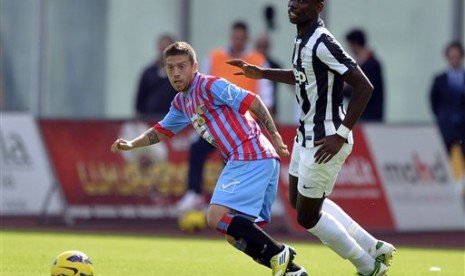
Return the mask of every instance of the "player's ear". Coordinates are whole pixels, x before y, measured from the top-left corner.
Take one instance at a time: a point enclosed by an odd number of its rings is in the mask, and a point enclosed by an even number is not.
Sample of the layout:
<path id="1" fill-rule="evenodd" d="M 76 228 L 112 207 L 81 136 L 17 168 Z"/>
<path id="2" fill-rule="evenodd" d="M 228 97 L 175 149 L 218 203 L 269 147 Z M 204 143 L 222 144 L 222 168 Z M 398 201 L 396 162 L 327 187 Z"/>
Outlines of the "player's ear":
<path id="1" fill-rule="evenodd" d="M 194 62 L 193 67 L 193 72 L 198 72 L 198 62 Z"/>
<path id="2" fill-rule="evenodd" d="M 317 4 L 317 12 L 320 13 L 323 11 L 324 7 L 324 1 L 319 1 Z"/>

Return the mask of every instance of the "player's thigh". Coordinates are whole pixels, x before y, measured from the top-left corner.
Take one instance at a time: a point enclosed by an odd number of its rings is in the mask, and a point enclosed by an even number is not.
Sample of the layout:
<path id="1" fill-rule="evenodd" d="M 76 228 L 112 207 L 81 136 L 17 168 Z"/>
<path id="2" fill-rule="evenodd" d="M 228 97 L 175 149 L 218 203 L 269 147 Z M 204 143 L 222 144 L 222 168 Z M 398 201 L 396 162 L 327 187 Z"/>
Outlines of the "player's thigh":
<path id="1" fill-rule="evenodd" d="M 299 194 L 297 198 L 296 208 L 297 212 L 297 219 L 298 223 L 306 229 L 312 228 L 318 223 L 323 202 L 325 198 L 324 196 L 321 198 L 312 198 L 304 196 Z"/>
<path id="2" fill-rule="evenodd" d="M 279 177 L 280 169 L 280 162 L 275 159 L 270 159 L 269 161 L 272 165 L 270 166 L 270 170 L 268 170 L 267 177 L 269 176 L 269 179 L 263 179 L 269 183 L 263 183 L 266 188 L 263 200 L 262 201 L 262 206 L 260 211 L 259 216 L 260 217 L 258 221 L 264 221 L 271 222 L 271 209 L 274 202 L 276 198 L 278 190 Z"/>
<path id="3" fill-rule="evenodd" d="M 289 183 L 288 184 L 288 194 L 289 202 L 294 209 L 296 208 L 296 205 L 298 193 L 297 187 L 298 183 L 298 177 L 289 174 L 288 179 Z"/>
<path id="4" fill-rule="evenodd" d="M 342 166 L 352 150 L 352 145 L 344 144 L 341 149 L 331 160 L 326 163 L 319 164 L 315 162 L 314 154 L 315 154 L 319 147 L 303 149 L 301 153 L 301 159 L 299 164 L 298 183 L 298 191 L 302 196 L 312 198 L 321 198 L 326 195 L 327 197 L 332 191 L 339 172 L 341 170 Z"/>
<path id="5" fill-rule="evenodd" d="M 229 161 L 224 168 L 216 185 L 212 196 L 211 203 L 229 208 L 243 214 L 256 218 L 260 216 L 265 201 L 267 202 L 274 201 L 277 188 L 277 181 L 271 181 L 279 172 L 279 162 L 275 159 L 263 159 L 265 160 L 242 161 Z"/>

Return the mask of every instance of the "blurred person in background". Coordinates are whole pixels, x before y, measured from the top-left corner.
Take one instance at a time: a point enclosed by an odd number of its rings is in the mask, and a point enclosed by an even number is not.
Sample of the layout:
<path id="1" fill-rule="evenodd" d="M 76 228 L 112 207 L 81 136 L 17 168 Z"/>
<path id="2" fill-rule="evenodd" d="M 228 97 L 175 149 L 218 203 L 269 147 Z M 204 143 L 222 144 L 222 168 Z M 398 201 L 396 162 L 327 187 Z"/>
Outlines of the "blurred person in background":
<path id="1" fill-rule="evenodd" d="M 281 68 L 280 64 L 271 57 L 270 54 L 271 43 L 269 35 L 266 33 L 262 33 L 264 34 L 259 35 L 255 42 L 255 47 L 256 51 L 262 54 L 266 58 L 266 63 L 265 67 L 275 69 Z M 272 98 L 272 102 L 267 105 L 272 115 L 277 115 L 277 92 L 278 82 L 272 82 L 272 86 L 271 95 L 265 98 Z M 262 92 L 261 96 L 264 94 Z"/>
<path id="2" fill-rule="evenodd" d="M 175 95 L 175 91 L 171 86 L 165 70 L 163 64 L 162 58 L 163 52 L 166 47 L 174 42 L 174 37 L 168 34 L 164 34 L 158 38 L 155 44 L 156 56 L 154 62 L 144 70 L 140 78 L 136 97 L 135 106 L 136 114 L 139 119 L 156 118 L 157 119 L 167 113 L 170 107 L 171 102 Z"/>
<path id="3" fill-rule="evenodd" d="M 301 108 L 300 126 L 298 128 L 291 156 L 289 171 L 289 202 L 297 210 L 297 221 L 301 226 L 344 259 L 348 259 L 356 268 L 358 275 L 381 276 L 386 274 L 395 250 L 393 245 L 375 238 L 357 223 L 334 202 L 326 197 L 331 194 L 339 172 L 353 147 L 353 137 L 351 131 L 361 115 L 373 92 L 373 86 L 353 58 L 349 56 L 319 18 L 324 6 L 324 0 L 289 0 L 288 5 L 288 14 L 290 22 L 296 25 L 297 31 L 292 58 L 293 69 L 270 69 L 250 64 L 242 60 L 232 60 L 227 63 L 242 69 L 237 74 L 256 79 L 267 79 L 295 85 L 296 98 Z M 354 89 L 346 111 L 343 105 L 343 84 L 344 80 Z"/>
<path id="4" fill-rule="evenodd" d="M 356 61 L 374 87 L 372 96 L 367 105 L 359 120 L 362 122 L 383 122 L 384 114 L 384 84 L 381 64 L 373 52 L 367 45 L 367 38 L 364 31 L 359 29 L 355 29 L 347 33 L 346 37 L 345 37 L 349 47 L 354 55 Z M 344 88 L 344 95 L 350 98 L 353 89 L 347 84 Z"/>
<path id="5" fill-rule="evenodd" d="M 170 109 L 162 120 L 132 140 L 118 139 L 110 146 L 113 152 L 131 150 L 156 144 L 165 139 L 172 137 L 189 125 L 193 126 L 199 135 L 213 146 L 219 149 L 226 164 L 216 184 L 207 213 L 207 223 L 213 229 L 224 235 L 229 243 L 249 256 L 258 263 L 271 268 L 274 276 L 289 275 L 294 272 L 307 276 L 305 270 L 293 262 L 295 251 L 287 245 L 280 243 L 273 239 L 256 224 L 271 221 L 271 207 L 276 197 L 280 168 L 280 156 L 288 156 L 289 152 L 280 135 L 268 110 L 258 95 L 241 88 L 222 78 L 199 73 L 195 50 L 186 42 L 175 42 L 164 51 L 164 63 L 172 86 L 177 92 Z M 270 137 L 271 141 L 261 132 L 258 120 L 262 123 Z M 255 119 L 250 115 L 254 113 Z"/>
<path id="6" fill-rule="evenodd" d="M 462 152 L 465 156 L 465 71 L 463 63 L 464 57 L 464 50 L 463 45 L 459 42 L 452 42 L 446 47 L 445 54 L 449 68 L 435 77 L 430 92 L 430 97 L 431 107 L 442 135 L 447 150 L 450 154 L 453 144 L 460 144 Z"/>
<path id="7" fill-rule="evenodd" d="M 261 81 L 248 79 L 241 76 L 234 76 L 235 69 L 230 66 L 227 66 L 226 61 L 233 58 L 241 58 L 249 62 L 257 64 L 265 65 L 266 61 L 265 57 L 259 52 L 248 49 L 249 34 L 247 24 L 242 21 L 237 21 L 232 24 L 229 37 L 230 41 L 227 47 L 212 50 L 206 58 L 200 71 L 203 73 L 210 74 L 221 77 L 242 88 L 255 93 L 259 94 L 262 100 L 267 108 L 273 108 L 274 104 L 272 92 L 272 85 L 270 81 L 264 80 Z M 178 212 L 182 212 L 192 209 L 200 209 L 206 204 L 202 189 L 203 184 L 202 180 L 203 176 L 204 166 L 208 158 L 215 148 L 203 139 L 200 138 L 191 144 L 189 154 L 188 185 L 186 193 L 180 200 L 177 205 Z"/>
<path id="8" fill-rule="evenodd" d="M 168 78 L 163 63 L 163 52 L 166 47 L 174 42 L 174 37 L 168 34 L 163 34 L 158 37 L 155 42 L 155 59 L 148 67 L 144 69 L 139 81 L 135 102 L 136 120 L 128 120 L 123 123 L 119 132 L 120 136 L 129 136 L 137 134 L 141 131 L 147 129 L 149 125 L 146 120 L 158 120 L 169 111 L 171 104 L 176 92 L 171 85 Z M 157 145 L 148 149 L 138 149 L 133 151 L 123 152 L 123 156 L 126 161 L 138 164 L 142 172 L 147 172 L 155 162 L 165 161 L 168 159 L 166 146 L 163 142 Z M 152 196 L 156 196 L 155 192 Z"/>
<path id="9" fill-rule="evenodd" d="M 1 75 L 0 76 L 0 110 L 3 110 L 4 106 L 4 92 L 3 79 Z"/>

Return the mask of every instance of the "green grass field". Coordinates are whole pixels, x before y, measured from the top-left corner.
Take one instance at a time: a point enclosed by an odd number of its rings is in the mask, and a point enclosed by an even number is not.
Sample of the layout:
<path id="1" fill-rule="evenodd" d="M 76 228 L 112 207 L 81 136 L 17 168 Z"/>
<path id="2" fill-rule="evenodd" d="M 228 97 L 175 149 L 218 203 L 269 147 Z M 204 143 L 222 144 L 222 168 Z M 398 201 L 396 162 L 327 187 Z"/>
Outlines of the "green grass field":
<path id="1" fill-rule="evenodd" d="M 58 233 L 53 232 L 25 232 L 1 231 L 1 251 L 0 276 L 21 276 L 50 275 L 50 267 L 54 257 L 63 251 L 71 249 L 80 250 L 88 254 L 94 264 L 95 271 L 97 276 L 106 276 L 123 275 L 127 276 L 154 275 L 270 275 L 269 269 L 260 266 L 221 239 L 201 239 L 194 236 L 183 238 L 169 238 L 163 237 L 95 234 Z M 424 248 L 409 248 L 399 247 L 389 275 L 434 275 L 453 276 L 464 275 L 464 250 L 436 250 Z M 349 262 L 341 259 L 329 249 L 317 244 L 288 242 L 299 251 L 296 259 L 298 263 L 306 266 L 312 275 L 354 275 L 355 271 Z"/>

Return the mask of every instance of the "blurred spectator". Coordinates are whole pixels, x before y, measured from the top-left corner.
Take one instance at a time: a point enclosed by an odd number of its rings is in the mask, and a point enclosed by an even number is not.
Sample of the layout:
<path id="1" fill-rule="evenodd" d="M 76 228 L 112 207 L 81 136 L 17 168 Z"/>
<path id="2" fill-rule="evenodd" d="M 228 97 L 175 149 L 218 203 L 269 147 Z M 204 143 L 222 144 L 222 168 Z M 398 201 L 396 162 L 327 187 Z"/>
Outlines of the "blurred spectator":
<path id="1" fill-rule="evenodd" d="M 232 24 L 230 35 L 230 41 L 227 47 L 212 50 L 204 62 L 200 72 L 221 77 L 242 88 L 259 94 L 267 108 L 272 108 L 274 104 L 271 90 L 272 88 L 271 82 L 267 80 L 255 80 L 239 76 L 233 74 L 238 70 L 234 67 L 226 64 L 227 60 L 239 58 L 251 63 L 259 65 L 265 65 L 266 61 L 265 57 L 256 51 L 246 49 L 249 38 L 248 33 L 248 27 L 245 22 L 239 21 Z M 195 208 L 199 208 L 205 205 L 205 199 L 202 193 L 202 179 L 204 166 L 210 154 L 215 148 L 205 140 L 200 138 L 191 144 L 190 151 L 188 177 L 188 185 L 187 192 L 178 203 L 177 207 L 180 212 Z"/>
<path id="2" fill-rule="evenodd" d="M 271 56 L 270 58 L 269 50 L 270 52 L 271 44 L 270 39 L 267 33 L 262 33 L 257 39 L 255 43 L 255 50 L 265 56 L 267 65 L 268 68 L 277 69 L 281 68 L 280 64 L 275 61 Z M 272 82 L 271 96 L 263 97 L 263 91 L 261 94 L 262 97 L 266 99 L 272 99 L 272 102 L 267 105 L 269 108 L 271 114 L 273 115 L 277 114 L 277 88 L 278 82 Z"/>
<path id="3" fill-rule="evenodd" d="M 166 34 L 159 37 L 156 43 L 156 60 L 148 67 L 144 70 L 139 83 L 135 106 L 138 119 L 139 118 L 155 118 L 163 116 L 168 112 L 172 101 L 177 92 L 172 88 L 163 65 L 162 55 L 163 57 L 163 51 L 166 47 L 174 42 L 174 38 L 170 35 Z"/>
<path id="4" fill-rule="evenodd" d="M 458 144 L 461 146 L 462 154 L 465 155 L 465 71 L 463 63 L 464 57 L 464 50 L 463 45 L 459 42 L 453 42 L 446 47 L 445 54 L 449 68 L 445 71 L 435 77 L 430 94 L 431 106 L 448 152 L 450 153 L 453 145 Z"/>
<path id="5" fill-rule="evenodd" d="M 4 106 L 4 92 L 3 79 L 1 75 L 0 76 L 0 110 L 3 110 Z"/>
<path id="6" fill-rule="evenodd" d="M 375 56 L 372 50 L 367 45 L 367 39 L 365 34 L 362 30 L 354 29 L 347 34 L 346 38 L 348 45 L 353 53 L 357 62 L 374 87 L 374 90 L 372 96 L 360 118 L 359 122 L 383 122 L 384 116 L 384 85 L 382 73 L 382 66 Z M 344 91 L 344 95 L 349 98 L 353 89 L 349 86 L 345 86 Z"/>

